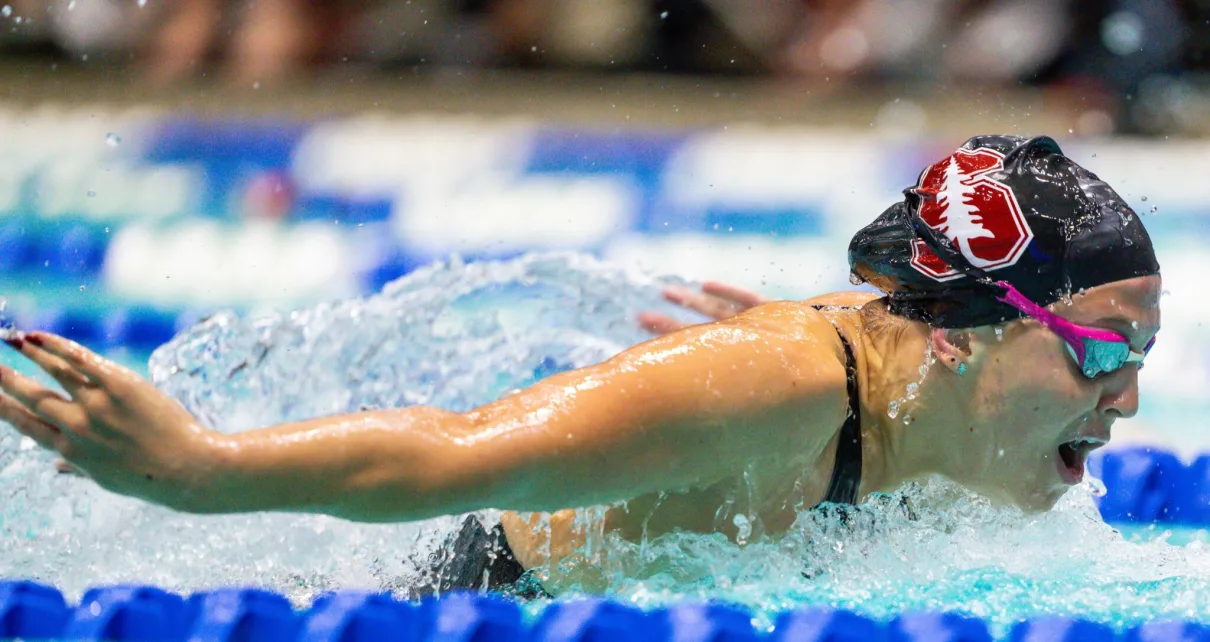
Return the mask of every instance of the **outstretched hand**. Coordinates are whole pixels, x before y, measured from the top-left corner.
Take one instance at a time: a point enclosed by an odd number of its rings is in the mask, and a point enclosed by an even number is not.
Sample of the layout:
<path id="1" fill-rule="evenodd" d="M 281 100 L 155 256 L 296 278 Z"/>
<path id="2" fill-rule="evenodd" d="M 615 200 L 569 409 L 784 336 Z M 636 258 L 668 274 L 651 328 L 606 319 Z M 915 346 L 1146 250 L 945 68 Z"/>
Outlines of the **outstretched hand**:
<path id="1" fill-rule="evenodd" d="M 0 418 L 42 447 L 59 453 L 58 470 L 88 476 L 108 490 L 175 507 L 188 506 L 217 460 L 222 436 L 201 426 L 187 410 L 137 374 L 73 342 L 50 333 L 39 332 L 11 337 L 5 341 L 55 379 L 66 392 L 66 396 L 6 367 L 0 365 Z"/>
<path id="2" fill-rule="evenodd" d="M 664 291 L 664 299 L 681 306 L 696 311 L 715 320 L 725 320 L 751 308 L 771 301 L 762 295 L 740 288 L 716 282 L 705 282 L 700 292 L 681 287 L 670 287 Z M 642 327 L 655 334 L 665 334 L 689 325 L 663 314 L 644 312 L 639 315 L 638 320 Z"/>

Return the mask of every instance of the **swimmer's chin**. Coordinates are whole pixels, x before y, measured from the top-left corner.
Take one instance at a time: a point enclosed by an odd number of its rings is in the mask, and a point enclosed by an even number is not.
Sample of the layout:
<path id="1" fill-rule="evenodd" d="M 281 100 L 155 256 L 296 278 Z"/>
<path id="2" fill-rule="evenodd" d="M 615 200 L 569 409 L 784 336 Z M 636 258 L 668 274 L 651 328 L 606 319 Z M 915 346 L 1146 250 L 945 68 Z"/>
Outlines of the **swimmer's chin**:
<path id="1" fill-rule="evenodd" d="M 1000 508 L 1016 508 L 1026 515 L 1037 515 L 1052 510 L 1071 487 L 1063 485 L 1044 490 L 1030 491 L 1026 490 L 1014 492 L 1002 488 L 997 493 L 981 493 L 994 506 Z"/>
<path id="2" fill-rule="evenodd" d="M 1014 503 L 1021 511 L 1027 515 L 1035 515 L 1048 512 L 1054 508 L 1062 497 L 1073 487 L 1064 485 L 1053 487 L 1048 491 L 1030 495 Z"/>

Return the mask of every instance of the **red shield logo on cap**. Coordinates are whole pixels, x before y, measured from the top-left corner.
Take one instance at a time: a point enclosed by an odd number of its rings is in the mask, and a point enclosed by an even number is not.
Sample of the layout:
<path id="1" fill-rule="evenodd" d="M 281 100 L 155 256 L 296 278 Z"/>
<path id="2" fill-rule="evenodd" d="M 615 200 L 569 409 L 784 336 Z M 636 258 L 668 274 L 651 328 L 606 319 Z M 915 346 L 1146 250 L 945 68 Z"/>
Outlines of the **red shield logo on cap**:
<path id="1" fill-rule="evenodd" d="M 920 216 L 928 226 L 949 238 L 973 266 L 989 271 L 1015 264 L 1034 236 L 1021 211 L 1014 194 L 1009 187 L 985 175 L 1003 167 L 1003 155 L 991 149 L 982 148 L 974 150 L 960 150 L 929 167 L 922 173 L 914 192 L 921 196 Z M 939 282 L 964 276 L 943 261 L 919 239 L 913 243 L 911 266 Z"/>

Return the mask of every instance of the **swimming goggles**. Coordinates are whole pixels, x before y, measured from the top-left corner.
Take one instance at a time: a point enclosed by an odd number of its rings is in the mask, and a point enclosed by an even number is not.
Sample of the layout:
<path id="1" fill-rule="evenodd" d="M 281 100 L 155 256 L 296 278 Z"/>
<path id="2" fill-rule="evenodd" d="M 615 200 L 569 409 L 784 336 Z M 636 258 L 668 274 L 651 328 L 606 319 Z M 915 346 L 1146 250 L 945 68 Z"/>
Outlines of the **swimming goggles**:
<path id="1" fill-rule="evenodd" d="M 1036 320 L 1063 339 L 1082 374 L 1089 378 L 1093 378 L 1114 372 L 1130 363 L 1137 363 L 1141 369 L 1143 361 L 1155 342 L 1155 336 L 1148 342 L 1141 353 L 1131 349 L 1129 339 L 1121 334 L 1108 330 L 1077 325 L 1034 303 L 1006 281 L 999 281 L 995 284 L 1004 289 L 1005 294 L 996 298 Z"/>

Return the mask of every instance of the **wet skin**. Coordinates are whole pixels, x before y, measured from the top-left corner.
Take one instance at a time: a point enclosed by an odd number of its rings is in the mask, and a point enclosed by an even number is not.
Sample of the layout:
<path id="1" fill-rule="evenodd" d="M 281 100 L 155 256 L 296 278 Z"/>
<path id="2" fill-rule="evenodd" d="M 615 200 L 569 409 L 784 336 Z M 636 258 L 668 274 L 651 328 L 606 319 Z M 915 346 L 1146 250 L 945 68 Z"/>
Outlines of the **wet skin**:
<path id="1" fill-rule="evenodd" d="M 1081 455 L 1110 441 L 1110 427 L 1117 418 L 1134 416 L 1138 406 L 1138 368 L 1132 365 L 1093 381 L 1081 376 L 1061 339 L 1031 319 L 1004 324 L 999 334 L 991 327 L 956 333 L 959 346 L 946 340 L 946 333 L 902 322 L 897 330 L 871 326 L 859 312 L 838 310 L 826 314 L 849 338 L 861 337 L 857 351 L 861 388 L 864 464 L 861 494 L 884 492 L 927 474 L 941 474 L 994 499 L 1032 511 L 1049 510 L 1074 482 L 1062 473 L 1058 446 L 1076 440 L 1089 440 Z M 731 521 L 715 516 L 725 501 L 738 501 L 733 510 L 758 517 L 765 534 L 776 535 L 791 527 L 797 510 L 822 500 L 831 472 L 839 422 L 832 427 L 833 437 L 822 449 L 802 447 L 808 465 L 783 477 L 761 480 L 751 506 L 746 506 L 749 487 L 741 475 L 689 493 L 644 496 L 608 511 L 603 527 L 633 539 L 678 529 L 702 532 L 723 532 L 734 539 L 737 529 Z M 1159 329 L 1160 278 L 1146 277 L 1102 286 L 1050 307 L 1061 316 L 1079 324 L 1113 330 L 1129 338 L 1134 349 L 1139 351 Z M 532 515 L 505 514 L 503 524 L 522 564 L 534 566 L 572 554 L 584 542 L 584 525 L 576 525 L 572 510 L 553 514 L 546 525 Z M 903 396 L 907 383 L 915 380 L 928 342 L 939 360 L 922 384 L 918 398 L 904 405 L 895 419 L 886 416 L 888 403 Z M 860 306 L 874 297 L 850 292 L 803 301 L 807 305 Z M 967 365 L 966 375 L 956 375 L 959 362 Z"/>
<path id="2" fill-rule="evenodd" d="M 862 497 L 932 474 L 944 475 L 984 495 L 1031 511 L 1049 509 L 1071 483 L 1062 473 L 1059 445 L 1076 440 L 1107 441 L 1114 419 L 1134 415 L 1138 405 L 1137 366 L 1091 381 L 1078 374 L 1060 338 L 1031 320 L 1009 322 L 998 336 L 991 327 L 948 332 L 871 313 L 871 296 L 847 292 L 800 302 L 770 302 L 725 320 L 683 328 L 642 343 L 601 364 L 557 375 L 504 399 L 461 414 L 421 407 L 330 416 L 230 435 L 211 430 L 142 378 L 70 341 L 47 333 L 33 333 L 12 345 L 61 382 L 66 397 L 0 366 L 0 418 L 63 458 L 61 468 L 89 476 L 104 488 L 191 513 L 286 511 L 321 513 L 366 522 L 408 521 L 490 507 L 523 512 L 628 502 L 608 513 L 604 526 L 631 538 L 678 528 L 736 536 L 733 522 L 715 517 L 721 504 L 736 497 L 735 511 L 759 518 L 759 529 L 773 536 L 791 526 L 795 509 L 817 503 L 827 486 L 837 434 L 847 408 L 843 349 L 836 328 L 854 345 L 860 377 L 863 438 Z M 1160 278 L 1154 275 L 1105 285 L 1050 308 L 1073 322 L 1119 331 L 1140 351 L 1159 328 Z M 543 562 L 547 531 L 533 533 L 518 514 L 505 519 L 510 542 L 527 566 Z M 893 420 L 885 410 L 918 375 L 927 346 L 937 357 L 914 400 Z M 571 549 L 576 540 L 567 519 L 555 517 L 553 551 Z M 811 305 L 864 305 L 868 308 L 816 311 Z M 660 491 L 675 491 L 656 505 Z"/>

